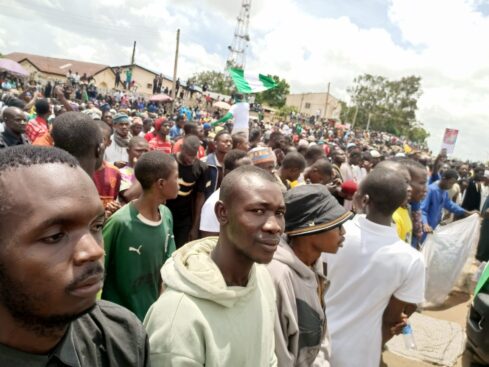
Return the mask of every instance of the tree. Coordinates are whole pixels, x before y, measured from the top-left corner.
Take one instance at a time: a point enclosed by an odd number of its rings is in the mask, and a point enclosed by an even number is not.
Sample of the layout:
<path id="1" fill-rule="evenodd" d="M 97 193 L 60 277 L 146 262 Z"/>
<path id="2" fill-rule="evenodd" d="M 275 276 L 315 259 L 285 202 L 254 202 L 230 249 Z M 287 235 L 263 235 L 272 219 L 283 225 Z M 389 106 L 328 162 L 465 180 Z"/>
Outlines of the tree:
<path id="1" fill-rule="evenodd" d="M 352 106 L 343 106 L 342 117 L 346 122 L 353 122 L 354 114 L 357 113 L 356 126 L 365 128 L 370 114 L 371 120 L 370 128 L 374 130 L 379 130 L 388 132 L 397 135 L 410 136 L 424 141 L 428 135 L 416 118 L 417 105 L 418 100 L 422 93 L 421 88 L 421 77 L 413 76 L 404 77 L 399 80 L 390 80 L 382 76 L 377 76 L 365 74 L 355 78 L 353 87 L 348 89 L 352 102 Z"/>
<path id="2" fill-rule="evenodd" d="M 426 140 L 430 135 L 425 129 L 419 126 L 410 129 L 407 134 L 408 139 L 414 142 L 420 143 L 424 143 Z"/>
<path id="3" fill-rule="evenodd" d="M 195 74 L 187 81 L 189 85 L 193 84 L 198 86 L 202 88 L 204 85 L 208 85 L 208 90 L 220 94 L 231 95 L 235 88 L 232 79 L 226 74 L 222 72 L 214 71 L 203 71 Z"/>
<path id="4" fill-rule="evenodd" d="M 268 77 L 272 78 L 278 85 L 274 88 L 257 94 L 255 100 L 258 103 L 263 104 L 265 103 L 272 107 L 276 107 L 280 108 L 286 105 L 286 98 L 290 91 L 290 87 L 285 79 L 281 79 L 277 76 L 268 75 Z"/>

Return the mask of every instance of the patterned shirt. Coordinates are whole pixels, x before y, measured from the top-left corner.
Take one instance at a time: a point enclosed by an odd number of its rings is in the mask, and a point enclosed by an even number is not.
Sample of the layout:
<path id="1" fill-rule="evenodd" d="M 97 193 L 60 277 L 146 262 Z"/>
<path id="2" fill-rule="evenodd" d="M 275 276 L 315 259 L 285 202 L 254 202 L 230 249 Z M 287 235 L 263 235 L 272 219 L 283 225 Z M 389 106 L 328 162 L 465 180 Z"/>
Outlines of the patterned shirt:
<path id="1" fill-rule="evenodd" d="M 149 149 L 152 150 L 161 151 L 168 154 L 171 154 L 172 150 L 172 146 L 171 142 L 161 139 L 161 137 L 157 135 L 155 135 L 149 142 Z"/>
<path id="2" fill-rule="evenodd" d="M 26 127 L 25 132 L 30 141 L 30 142 L 34 142 L 37 138 L 49 132 L 48 124 L 46 120 L 43 118 L 39 116 L 38 116 L 33 119 L 29 121 Z"/>
<path id="3" fill-rule="evenodd" d="M 103 202 L 104 208 L 111 202 L 117 199 L 119 193 L 121 182 L 121 175 L 118 168 L 113 165 L 109 163 L 104 161 L 102 165 L 101 169 L 97 170 L 93 175 L 93 179 L 97 188 L 101 201 Z"/>

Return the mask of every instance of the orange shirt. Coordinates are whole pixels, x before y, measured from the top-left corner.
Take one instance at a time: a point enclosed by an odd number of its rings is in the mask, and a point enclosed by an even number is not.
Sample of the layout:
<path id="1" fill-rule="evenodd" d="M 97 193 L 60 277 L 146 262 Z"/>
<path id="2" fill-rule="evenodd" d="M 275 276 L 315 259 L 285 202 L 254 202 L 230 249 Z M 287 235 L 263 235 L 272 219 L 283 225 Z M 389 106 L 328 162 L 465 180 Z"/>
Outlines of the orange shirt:
<path id="1" fill-rule="evenodd" d="M 54 142 L 49 132 L 42 135 L 35 139 L 35 140 L 32 144 L 32 145 L 39 146 L 54 146 Z"/>

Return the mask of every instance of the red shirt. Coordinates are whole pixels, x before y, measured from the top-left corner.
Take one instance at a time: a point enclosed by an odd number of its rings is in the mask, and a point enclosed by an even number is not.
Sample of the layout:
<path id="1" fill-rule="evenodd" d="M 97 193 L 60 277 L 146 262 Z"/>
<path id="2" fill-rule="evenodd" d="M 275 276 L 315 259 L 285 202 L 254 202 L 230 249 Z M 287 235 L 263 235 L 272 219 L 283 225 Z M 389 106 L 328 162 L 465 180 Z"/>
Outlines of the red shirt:
<path id="1" fill-rule="evenodd" d="M 172 150 L 172 146 L 171 142 L 162 140 L 160 136 L 156 135 L 149 142 L 149 148 L 150 150 L 154 150 L 161 151 L 168 154 L 171 154 Z"/>
<path id="2" fill-rule="evenodd" d="M 119 193 L 121 182 L 121 175 L 118 168 L 108 162 L 104 161 L 102 165 L 101 169 L 97 170 L 93 175 L 93 179 L 101 200 L 103 202 L 104 208 L 111 202 L 117 199 Z"/>
<path id="3" fill-rule="evenodd" d="M 30 120 L 27 125 L 25 129 L 25 133 L 31 142 L 33 142 L 39 137 L 49 132 L 48 125 L 47 121 L 43 118 L 39 116 L 35 118 Z"/>
<path id="4" fill-rule="evenodd" d="M 156 136 L 152 133 L 154 132 L 149 132 L 144 135 L 144 139 L 149 142 L 151 140 Z"/>

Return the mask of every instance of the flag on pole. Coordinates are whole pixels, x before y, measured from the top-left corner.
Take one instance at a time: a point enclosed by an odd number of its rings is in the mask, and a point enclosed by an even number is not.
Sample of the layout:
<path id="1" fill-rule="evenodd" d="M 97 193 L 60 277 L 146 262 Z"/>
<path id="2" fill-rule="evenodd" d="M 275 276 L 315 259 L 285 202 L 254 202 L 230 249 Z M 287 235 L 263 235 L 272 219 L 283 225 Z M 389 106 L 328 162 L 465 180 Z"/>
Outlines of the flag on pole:
<path id="1" fill-rule="evenodd" d="M 238 91 L 245 94 L 262 92 L 276 87 L 277 83 L 273 79 L 262 74 L 258 74 L 248 73 L 240 69 L 230 68 L 228 71 Z"/>

